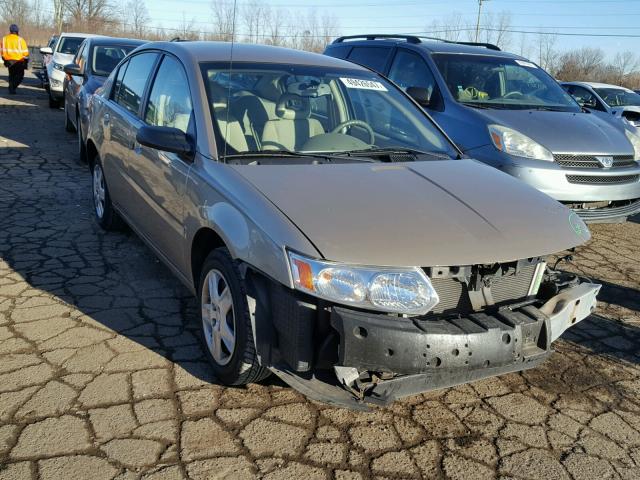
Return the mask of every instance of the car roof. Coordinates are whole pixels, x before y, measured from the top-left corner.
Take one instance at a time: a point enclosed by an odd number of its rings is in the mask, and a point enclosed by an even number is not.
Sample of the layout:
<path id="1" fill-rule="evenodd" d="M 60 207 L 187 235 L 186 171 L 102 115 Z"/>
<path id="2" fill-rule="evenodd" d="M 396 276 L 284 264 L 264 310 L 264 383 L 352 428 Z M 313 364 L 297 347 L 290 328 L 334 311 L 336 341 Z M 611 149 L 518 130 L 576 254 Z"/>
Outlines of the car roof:
<path id="1" fill-rule="evenodd" d="M 103 37 L 103 35 L 91 34 L 87 33 L 75 32 L 63 32 L 61 33 L 60 33 L 59 37 L 73 37 L 82 38 L 99 37 Z"/>
<path id="2" fill-rule="evenodd" d="M 142 47 L 139 51 L 158 49 L 170 52 L 182 58 L 188 58 L 195 63 L 206 62 L 229 62 L 233 51 L 233 62 L 274 63 L 293 64 L 337 68 L 347 68 L 351 70 L 357 70 L 370 71 L 365 68 L 349 62 L 320 54 L 287 48 L 264 45 L 237 43 L 206 41 L 189 41 L 179 42 L 152 42 Z"/>
<path id="3" fill-rule="evenodd" d="M 600 88 L 617 89 L 632 92 L 633 90 L 618 85 L 595 82 L 573 81 L 568 82 L 562 82 L 563 85 L 570 85 L 585 86 L 593 88 Z"/>
<path id="4" fill-rule="evenodd" d="M 425 50 L 431 53 L 445 53 L 464 54 L 483 55 L 496 57 L 524 59 L 524 57 L 507 52 L 479 45 L 471 45 L 444 40 L 414 37 L 409 37 L 412 41 L 402 38 L 397 38 L 381 36 L 374 39 L 368 39 L 364 38 L 361 40 L 345 38 L 343 41 L 337 41 L 331 44 L 328 48 L 334 48 L 341 45 L 350 46 L 369 46 L 373 45 L 386 46 L 408 45 L 414 48 Z M 361 36 L 366 38 L 366 35 Z"/>
<path id="5" fill-rule="evenodd" d="M 134 45 L 139 46 L 149 42 L 145 40 L 127 38 L 113 37 L 97 36 L 99 37 L 89 37 L 89 39 L 93 45 Z"/>

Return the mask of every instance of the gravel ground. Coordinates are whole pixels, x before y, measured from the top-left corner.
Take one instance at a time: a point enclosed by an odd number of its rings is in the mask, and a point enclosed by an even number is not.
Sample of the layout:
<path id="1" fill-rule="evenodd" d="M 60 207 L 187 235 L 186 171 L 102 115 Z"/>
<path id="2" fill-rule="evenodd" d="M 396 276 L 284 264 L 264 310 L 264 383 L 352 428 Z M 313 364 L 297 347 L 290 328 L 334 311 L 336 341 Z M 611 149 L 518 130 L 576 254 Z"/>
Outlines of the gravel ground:
<path id="1" fill-rule="evenodd" d="M 7 96 L 5 69 L 0 78 L 0 479 L 268 478 L 345 479 L 376 478 L 513 478 L 574 479 L 640 478 L 640 218 L 622 225 L 593 225 L 593 240 L 576 253 L 574 268 L 604 284 L 597 313 L 571 330 L 556 345 L 556 352 L 541 368 L 409 398 L 366 415 L 310 402 L 275 379 L 245 388 L 226 388 L 215 383 L 197 341 L 196 302 L 132 233 L 105 234 L 93 223 L 88 171 L 76 162 L 76 139 L 63 131 L 63 112 L 47 109 L 46 97 L 30 76 L 18 96 Z"/>

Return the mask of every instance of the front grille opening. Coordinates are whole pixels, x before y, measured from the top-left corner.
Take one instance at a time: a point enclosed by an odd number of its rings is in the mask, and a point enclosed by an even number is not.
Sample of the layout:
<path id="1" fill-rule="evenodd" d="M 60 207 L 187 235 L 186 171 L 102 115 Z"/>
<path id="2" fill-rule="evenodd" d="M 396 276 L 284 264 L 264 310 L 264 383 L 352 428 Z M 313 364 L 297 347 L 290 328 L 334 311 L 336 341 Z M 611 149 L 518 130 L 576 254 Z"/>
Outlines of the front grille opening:
<path id="1" fill-rule="evenodd" d="M 600 169 L 604 168 L 601 163 L 597 160 L 596 155 L 561 154 L 554 154 L 554 158 L 555 162 L 565 167 L 572 168 L 579 168 Z M 609 168 L 617 168 L 634 167 L 638 165 L 633 155 L 613 155 L 613 165 Z"/>
<path id="2" fill-rule="evenodd" d="M 621 184 L 637 182 L 640 177 L 640 175 L 603 176 L 582 175 L 567 175 L 566 177 L 568 182 L 574 184 L 587 184 L 591 185 L 614 184 Z"/>
<path id="3" fill-rule="evenodd" d="M 423 318 L 466 315 L 474 312 L 470 294 L 471 285 L 476 281 L 476 275 L 480 275 L 482 281 L 488 280 L 495 305 L 511 302 L 517 302 L 527 298 L 538 266 L 543 260 L 539 258 L 532 258 L 515 262 L 491 265 L 477 265 L 462 267 L 436 267 L 424 270 L 430 276 L 432 284 L 440 299 L 439 304 L 428 314 Z M 481 275 L 480 271 L 485 272 L 494 272 Z M 490 280 L 485 277 L 490 276 Z"/>

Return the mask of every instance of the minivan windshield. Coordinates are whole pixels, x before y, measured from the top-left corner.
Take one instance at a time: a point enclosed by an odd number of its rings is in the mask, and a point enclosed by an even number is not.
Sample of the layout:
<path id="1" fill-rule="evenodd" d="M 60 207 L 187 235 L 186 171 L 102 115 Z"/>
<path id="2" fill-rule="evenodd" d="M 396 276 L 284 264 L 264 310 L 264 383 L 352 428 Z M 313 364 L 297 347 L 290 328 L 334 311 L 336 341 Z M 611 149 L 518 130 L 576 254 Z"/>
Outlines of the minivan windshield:
<path id="1" fill-rule="evenodd" d="M 637 93 L 617 88 L 594 88 L 595 92 L 599 95 L 608 106 L 613 107 L 636 106 L 640 106 L 640 97 Z"/>
<path id="2" fill-rule="evenodd" d="M 580 111 L 580 107 L 570 95 L 565 92 L 555 80 L 535 64 L 524 60 L 487 55 L 451 54 L 434 54 L 433 58 L 451 93 L 458 102 L 471 106 L 506 109 L 533 109 L 576 112 Z"/>
<path id="3" fill-rule="evenodd" d="M 77 52 L 80 45 L 85 39 L 76 37 L 62 37 L 59 42 L 60 42 L 57 48 L 57 52 L 63 54 L 76 55 Z"/>
<path id="4" fill-rule="evenodd" d="M 337 69 L 304 65 L 234 63 L 231 72 L 228 64 L 202 64 L 202 71 L 207 90 L 220 156 L 262 152 L 347 154 L 399 149 L 423 152 L 446 158 L 456 157 L 457 151 L 426 115 L 397 88 L 373 72 L 353 69 Z"/>

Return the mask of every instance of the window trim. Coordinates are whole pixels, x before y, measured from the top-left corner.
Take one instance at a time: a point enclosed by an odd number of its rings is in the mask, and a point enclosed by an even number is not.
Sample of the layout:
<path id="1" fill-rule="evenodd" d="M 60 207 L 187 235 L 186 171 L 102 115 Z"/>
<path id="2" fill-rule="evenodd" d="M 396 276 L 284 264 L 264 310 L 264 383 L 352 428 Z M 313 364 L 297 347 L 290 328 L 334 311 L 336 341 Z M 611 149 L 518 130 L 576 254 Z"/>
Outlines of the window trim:
<path id="1" fill-rule="evenodd" d="M 390 76 L 391 70 L 397 57 L 402 53 L 413 55 L 419 58 L 430 73 L 433 80 L 434 86 L 431 96 L 429 110 L 440 112 L 445 111 L 445 102 L 441 92 L 441 88 L 433 68 L 430 65 L 425 55 L 424 55 L 419 51 L 401 46 L 396 48 L 387 69 L 386 74 L 387 78 L 395 84 L 395 81 Z"/>
<path id="2" fill-rule="evenodd" d="M 152 74 L 149 78 L 146 87 L 146 92 L 141 103 L 142 109 L 140 113 L 140 118 L 143 124 L 151 126 L 146 121 L 146 113 L 148 109 L 150 96 L 160 69 L 165 58 L 169 57 L 176 61 L 181 67 L 187 82 L 187 88 L 192 107 L 190 126 L 185 134 L 190 137 L 195 147 L 197 144 L 197 125 L 195 104 L 189 83 L 189 77 L 187 73 L 187 70 L 184 65 L 178 57 L 168 52 L 160 52 L 159 59 L 156 63 Z"/>
<path id="3" fill-rule="evenodd" d="M 151 79 L 155 77 L 157 71 L 159 59 L 163 57 L 163 51 L 149 49 L 141 51 L 132 56 L 125 57 L 126 61 L 119 66 L 115 75 L 113 85 L 109 97 L 109 101 L 114 105 L 118 107 L 121 111 L 125 112 L 132 117 L 142 121 L 141 112 L 142 109 L 146 104 Z M 121 69 L 126 65 L 127 71 L 131 61 L 137 56 L 145 54 L 154 54 L 156 57 L 144 86 L 138 111 L 135 113 L 118 103 L 114 97 L 117 77 Z M 123 81 L 127 73 L 125 69 L 123 76 Z"/>

